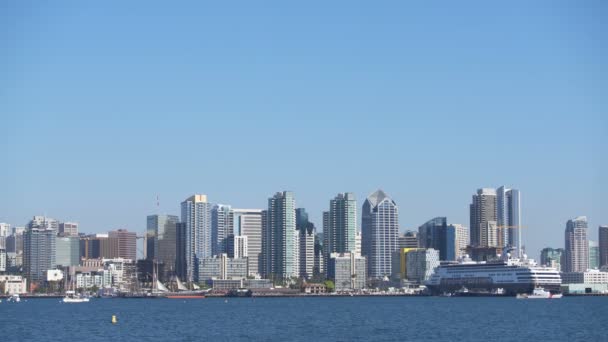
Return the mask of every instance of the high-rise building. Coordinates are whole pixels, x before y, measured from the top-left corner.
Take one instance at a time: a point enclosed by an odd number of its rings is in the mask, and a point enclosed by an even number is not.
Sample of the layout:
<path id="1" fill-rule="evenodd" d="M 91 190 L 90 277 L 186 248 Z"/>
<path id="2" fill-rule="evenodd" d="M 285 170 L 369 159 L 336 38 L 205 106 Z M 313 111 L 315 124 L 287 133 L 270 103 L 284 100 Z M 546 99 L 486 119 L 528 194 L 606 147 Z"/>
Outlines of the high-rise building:
<path id="1" fill-rule="evenodd" d="M 521 247 L 521 215 L 520 192 L 516 189 L 509 189 L 502 186 L 497 189 L 497 214 L 498 236 L 498 246 L 509 246 L 516 247 L 516 255 L 520 254 L 519 250 Z"/>
<path id="2" fill-rule="evenodd" d="M 454 249 L 455 251 L 455 255 L 456 259 L 457 259 L 466 255 L 466 248 L 470 243 L 470 235 L 469 237 L 470 232 L 469 228 L 461 224 L 448 224 L 448 229 L 453 229 L 455 237 L 454 241 L 455 245 Z"/>
<path id="3" fill-rule="evenodd" d="M 599 269 L 599 245 L 597 241 L 588 240 L 589 246 L 589 269 Z"/>
<path id="4" fill-rule="evenodd" d="M 362 255 L 366 257 L 367 261 L 368 277 L 377 279 L 391 276 L 392 260 L 393 252 L 397 251 L 398 229 L 398 208 L 395 202 L 385 193 L 381 189 L 368 196 L 362 207 Z"/>
<path id="5" fill-rule="evenodd" d="M 32 220 L 28 223 L 27 228 L 31 228 L 35 227 L 39 229 L 51 229 L 55 231 L 57 233 L 59 229 L 59 223 L 57 220 L 44 216 L 34 216 Z"/>
<path id="6" fill-rule="evenodd" d="M 587 229 L 588 225 L 586 216 L 580 216 L 568 221 L 565 233 L 565 261 L 562 267 L 564 272 L 585 272 L 589 267 L 589 247 L 587 237 Z"/>
<path id="7" fill-rule="evenodd" d="M 366 261 L 365 257 L 357 256 L 352 253 L 332 253 L 330 256 L 330 261 L 328 265 L 328 278 L 334 282 L 336 292 L 364 289 L 366 284 Z"/>
<path id="8" fill-rule="evenodd" d="M 419 227 L 419 232 L 418 236 L 419 242 L 421 248 L 431 248 L 439 250 L 440 260 L 455 260 L 456 256 L 455 246 L 456 248 L 456 240 L 455 231 L 453 227 L 448 228 L 446 217 L 437 217 L 428 221 Z"/>
<path id="9" fill-rule="evenodd" d="M 489 188 L 478 189 L 477 193 L 472 196 L 472 202 L 470 206 L 470 235 L 471 245 L 475 247 L 499 247 L 497 220 L 497 194 L 495 189 Z"/>
<path id="10" fill-rule="evenodd" d="M 76 222 L 61 222 L 58 227 L 59 231 L 59 234 L 63 236 L 78 236 L 78 223 Z"/>
<path id="11" fill-rule="evenodd" d="M 315 237 L 315 244 L 314 251 L 315 255 L 313 273 L 314 277 L 322 277 L 325 271 L 324 264 L 323 246 L 322 243 L 323 240 L 322 233 L 318 233 Z"/>
<path id="12" fill-rule="evenodd" d="M 417 232 L 411 231 L 407 231 L 407 232 L 398 236 L 398 248 L 399 250 L 403 248 L 417 248 L 419 247 L 418 236 Z"/>
<path id="13" fill-rule="evenodd" d="M 326 253 L 340 253 L 355 252 L 356 244 L 357 222 L 357 216 L 356 199 L 354 193 L 339 193 L 334 199 L 330 200 L 329 216 L 327 230 L 324 226 L 324 237 L 327 242 Z"/>
<path id="14" fill-rule="evenodd" d="M 541 250 L 540 261 L 541 266 L 555 267 L 560 272 L 562 267 L 561 265 L 564 257 L 564 249 L 560 248 L 555 249 L 548 247 Z"/>
<path id="15" fill-rule="evenodd" d="M 61 267 L 78 266 L 80 262 L 80 239 L 76 236 L 56 236 L 56 265 Z"/>
<path id="16" fill-rule="evenodd" d="M 178 216 L 172 215 L 149 215 L 147 218 L 146 243 L 146 259 L 155 261 L 163 264 L 163 269 L 164 273 L 160 279 L 166 279 L 175 271 L 175 267 L 177 251 L 177 224 L 180 222 Z"/>
<path id="17" fill-rule="evenodd" d="M 118 246 L 118 239 L 110 239 L 108 234 L 92 234 L 90 235 L 84 235 L 79 237 L 80 241 L 80 257 L 85 259 L 112 258 L 118 258 L 119 253 Z"/>
<path id="18" fill-rule="evenodd" d="M 357 256 L 362 256 L 362 233 L 359 231 L 358 231 L 355 236 L 355 247 L 354 254 Z"/>
<path id="19" fill-rule="evenodd" d="M 184 254 L 186 280 L 198 282 L 198 264 L 200 259 L 211 257 L 213 248 L 211 228 L 211 205 L 207 200 L 207 195 L 196 194 L 188 198 L 181 203 L 181 221 L 184 225 L 185 241 L 183 241 L 184 245 Z"/>
<path id="20" fill-rule="evenodd" d="M 233 225 L 230 205 L 217 204 L 212 207 L 211 214 L 212 221 L 211 225 L 212 237 L 212 255 L 218 255 L 223 253 L 227 253 L 227 240 L 230 235 L 233 234 Z"/>
<path id="21" fill-rule="evenodd" d="M 7 254 L 5 249 L 1 248 L 0 249 L 0 272 L 5 272 L 7 268 Z"/>
<path id="22" fill-rule="evenodd" d="M 23 259 L 24 273 L 31 282 L 39 282 L 45 280 L 46 271 L 56 268 L 56 237 L 57 231 L 43 221 L 40 222 L 30 223 L 24 235 L 24 252 Z"/>
<path id="23" fill-rule="evenodd" d="M 6 249 L 6 239 L 9 235 L 10 231 L 10 225 L 6 223 L 0 223 L 0 249 Z"/>
<path id="24" fill-rule="evenodd" d="M 298 248 L 298 266 L 299 276 L 304 279 L 308 279 L 313 277 L 313 273 L 315 262 L 315 240 L 316 230 L 314 224 L 308 220 L 308 215 L 304 208 L 296 208 L 296 224 Z"/>
<path id="25" fill-rule="evenodd" d="M 246 237 L 246 256 L 248 259 L 248 272 L 253 276 L 261 274 L 260 266 L 263 264 L 262 259 L 262 209 L 232 209 L 230 221 L 234 225 L 230 232 L 236 236 Z"/>
<path id="26" fill-rule="evenodd" d="M 111 244 L 117 244 L 118 252 L 118 258 L 129 259 L 134 263 L 136 262 L 137 258 L 137 243 L 136 241 L 137 237 L 135 232 L 130 232 L 125 229 L 119 229 L 114 231 L 109 231 L 108 236 Z"/>
<path id="27" fill-rule="evenodd" d="M 265 214 L 264 223 L 264 234 L 267 236 L 263 238 L 263 250 L 265 254 L 266 268 L 267 276 L 279 280 L 285 279 L 298 276 L 297 254 L 298 250 L 296 230 L 295 201 L 293 193 L 289 191 L 278 192 L 268 200 L 268 209 Z"/>
<path id="28" fill-rule="evenodd" d="M 246 259 L 248 258 L 248 236 L 236 235 L 231 234 L 226 241 L 227 254 L 229 258 Z"/>
<path id="29" fill-rule="evenodd" d="M 599 226 L 599 242 L 598 240 L 599 248 L 599 259 L 600 267 L 608 265 L 608 225 L 601 225 L 603 226 Z"/>
<path id="30" fill-rule="evenodd" d="M 249 272 L 247 271 L 248 263 L 245 258 L 229 258 L 225 252 L 221 254 L 213 257 L 205 258 L 200 261 L 198 274 L 199 274 L 200 281 L 206 281 L 212 279 L 243 279 L 247 277 Z"/>

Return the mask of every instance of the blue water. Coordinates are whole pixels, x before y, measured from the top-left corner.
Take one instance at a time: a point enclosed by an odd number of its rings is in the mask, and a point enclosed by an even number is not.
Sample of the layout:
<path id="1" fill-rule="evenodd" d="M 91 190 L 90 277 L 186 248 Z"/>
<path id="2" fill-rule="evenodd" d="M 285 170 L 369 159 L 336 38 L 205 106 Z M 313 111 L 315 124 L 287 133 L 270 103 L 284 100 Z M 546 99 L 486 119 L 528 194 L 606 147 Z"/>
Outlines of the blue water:
<path id="1" fill-rule="evenodd" d="M 200 300 L 140 299 L 93 299 L 90 303 L 64 304 L 57 299 L 31 299 L 26 302 L 0 304 L 0 341 L 226 341 L 500 341 L 608 341 L 608 297 L 566 298 L 555 300 L 518 300 L 514 298 L 369 297 L 309 298 L 232 298 L 228 299 L 210 298 Z M 112 315 L 117 315 L 119 322 L 115 325 L 110 323 Z"/>

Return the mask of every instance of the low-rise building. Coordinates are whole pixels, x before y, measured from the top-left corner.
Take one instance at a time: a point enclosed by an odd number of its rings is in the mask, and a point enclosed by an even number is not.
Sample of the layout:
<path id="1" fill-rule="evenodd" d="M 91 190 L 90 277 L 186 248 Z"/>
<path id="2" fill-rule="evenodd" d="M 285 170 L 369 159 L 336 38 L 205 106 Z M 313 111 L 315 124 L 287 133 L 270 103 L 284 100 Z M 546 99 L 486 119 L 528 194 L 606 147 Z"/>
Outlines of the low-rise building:
<path id="1" fill-rule="evenodd" d="M 565 284 L 608 284 L 608 272 L 604 272 L 599 270 L 589 270 L 585 272 L 561 272 L 562 283 Z"/>
<path id="2" fill-rule="evenodd" d="M 317 283 L 307 283 L 303 285 L 302 290 L 304 293 L 311 294 L 317 294 L 326 293 L 327 289 L 325 284 Z"/>
<path id="3" fill-rule="evenodd" d="M 1 293 L 10 295 L 27 293 L 27 279 L 21 276 L 15 275 L 0 275 L 0 285 Z"/>

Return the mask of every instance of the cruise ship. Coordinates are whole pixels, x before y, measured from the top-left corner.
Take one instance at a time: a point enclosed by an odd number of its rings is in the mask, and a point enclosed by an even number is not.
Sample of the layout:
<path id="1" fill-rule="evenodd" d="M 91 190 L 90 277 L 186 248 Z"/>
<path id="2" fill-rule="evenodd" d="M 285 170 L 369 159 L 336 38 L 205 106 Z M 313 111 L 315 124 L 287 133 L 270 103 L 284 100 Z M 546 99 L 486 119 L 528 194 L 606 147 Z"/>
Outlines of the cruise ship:
<path id="1" fill-rule="evenodd" d="M 431 277 L 424 283 L 432 294 L 449 294 L 464 291 L 476 293 L 502 293 L 513 296 L 524 293 L 532 293 L 535 288 L 541 287 L 554 294 L 560 292 L 561 280 L 560 274 L 555 268 L 538 266 L 534 260 L 528 259 L 524 253 L 523 258 L 512 258 L 510 252 L 505 250 L 502 256 L 493 261 L 481 262 L 474 262 L 467 255 L 457 262 L 443 264 L 437 267 Z"/>

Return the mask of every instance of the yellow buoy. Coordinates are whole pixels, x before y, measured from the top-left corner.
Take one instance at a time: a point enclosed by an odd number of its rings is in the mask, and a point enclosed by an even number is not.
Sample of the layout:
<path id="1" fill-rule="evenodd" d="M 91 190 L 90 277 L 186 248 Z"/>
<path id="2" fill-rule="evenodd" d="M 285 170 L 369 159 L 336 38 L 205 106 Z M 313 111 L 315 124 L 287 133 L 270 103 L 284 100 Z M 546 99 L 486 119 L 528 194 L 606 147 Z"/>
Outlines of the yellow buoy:
<path id="1" fill-rule="evenodd" d="M 117 323 L 117 319 L 115 315 L 112 315 L 112 321 L 111 319 L 112 324 L 116 324 Z"/>

